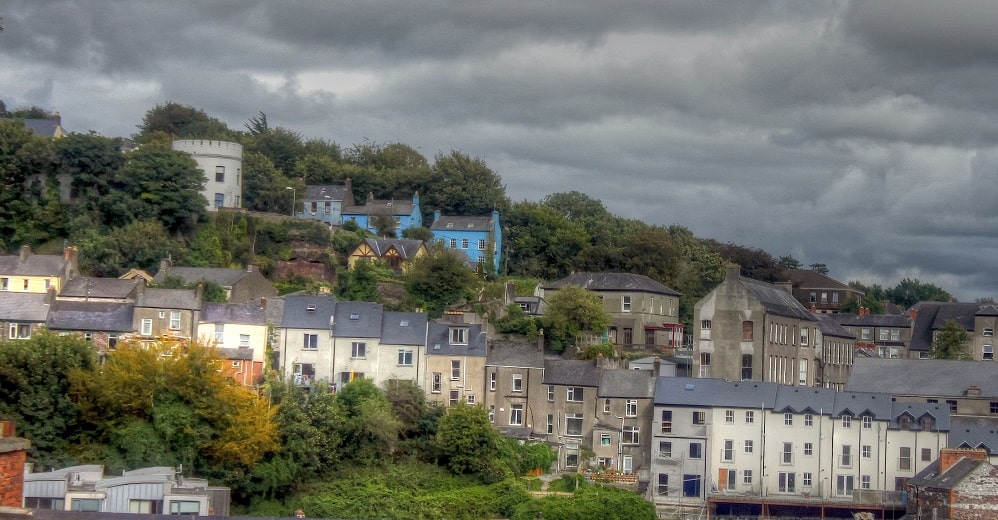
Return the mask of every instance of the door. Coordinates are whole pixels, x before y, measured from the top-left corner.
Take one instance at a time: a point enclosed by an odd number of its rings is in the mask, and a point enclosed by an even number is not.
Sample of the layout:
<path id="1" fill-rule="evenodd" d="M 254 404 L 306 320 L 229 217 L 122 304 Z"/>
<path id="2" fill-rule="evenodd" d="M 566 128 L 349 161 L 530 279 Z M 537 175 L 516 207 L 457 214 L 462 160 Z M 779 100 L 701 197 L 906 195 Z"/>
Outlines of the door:
<path id="1" fill-rule="evenodd" d="M 631 474 L 633 470 L 633 461 L 632 456 L 628 455 L 622 456 L 622 472 L 626 474 Z"/>

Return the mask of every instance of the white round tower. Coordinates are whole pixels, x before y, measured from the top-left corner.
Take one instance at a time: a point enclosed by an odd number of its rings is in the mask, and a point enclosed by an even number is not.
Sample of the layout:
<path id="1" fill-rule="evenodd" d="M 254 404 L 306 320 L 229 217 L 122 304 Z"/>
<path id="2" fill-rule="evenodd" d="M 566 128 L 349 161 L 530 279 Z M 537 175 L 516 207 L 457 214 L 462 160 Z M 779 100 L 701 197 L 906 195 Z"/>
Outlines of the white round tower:
<path id="1" fill-rule="evenodd" d="M 206 208 L 210 211 L 214 211 L 221 207 L 232 208 L 241 208 L 242 181 L 241 176 L 242 152 L 242 145 L 230 142 L 213 140 L 192 139 L 173 141 L 172 149 L 188 153 L 193 158 L 204 173 L 206 182 L 202 192 L 208 203 Z"/>

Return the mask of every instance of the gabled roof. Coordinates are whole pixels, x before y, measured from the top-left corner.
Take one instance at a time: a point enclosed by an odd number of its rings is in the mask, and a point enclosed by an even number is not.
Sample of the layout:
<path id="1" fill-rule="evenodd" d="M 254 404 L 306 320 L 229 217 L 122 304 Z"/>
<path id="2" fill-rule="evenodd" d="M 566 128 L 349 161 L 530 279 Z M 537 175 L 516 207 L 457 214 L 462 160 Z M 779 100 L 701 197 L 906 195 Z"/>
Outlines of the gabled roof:
<path id="1" fill-rule="evenodd" d="M 138 279 L 99 278 L 93 277 L 76 277 L 66 282 L 59 293 L 59 297 L 88 298 L 126 299 L 138 285 Z"/>
<path id="2" fill-rule="evenodd" d="M 535 342 L 510 340 L 492 340 L 489 349 L 486 364 L 487 366 L 529 368 L 544 368 L 544 355 L 541 349 Z"/>
<path id="3" fill-rule="evenodd" d="M 59 277 L 63 272 L 66 265 L 69 261 L 62 255 L 39 255 L 28 252 L 22 260 L 22 255 L 4 255 L 0 256 L 0 275 L 31 276 L 46 276 Z"/>
<path id="4" fill-rule="evenodd" d="M 318 200 L 343 201 L 349 191 L 347 185 L 308 185 L 303 196 L 303 200 L 309 201 Z"/>
<path id="5" fill-rule="evenodd" d="M 204 280 L 215 283 L 224 288 L 230 288 L 244 278 L 253 272 L 242 269 L 214 268 L 192 267 L 182 267 L 172 266 L 165 272 L 161 269 L 154 278 L 154 282 L 158 284 L 166 281 L 167 277 L 179 277 L 187 283 L 194 283 Z"/>
<path id="6" fill-rule="evenodd" d="M 485 357 L 487 348 L 486 335 L 480 324 L 455 324 L 439 322 L 430 322 L 428 326 L 427 343 L 427 355 L 437 355 Z M 450 339 L 450 328 L 467 328 L 467 344 L 451 344 Z"/>
<path id="7" fill-rule="evenodd" d="M 383 305 L 377 303 L 367 302 L 343 301 L 337 303 L 334 314 L 335 318 L 332 332 L 338 337 L 361 338 L 379 338 L 382 330 Z"/>
<path id="8" fill-rule="evenodd" d="M 817 321 L 821 332 L 823 336 L 841 337 L 842 338 L 855 339 L 855 335 L 839 323 L 835 318 L 836 314 L 824 313 L 819 314 L 812 314 Z"/>
<path id="9" fill-rule="evenodd" d="M 42 119 L 24 119 L 23 124 L 25 129 L 29 130 L 36 135 L 43 137 L 56 137 L 60 135 L 61 131 L 60 123 L 54 119 L 46 118 Z"/>
<path id="10" fill-rule="evenodd" d="M 783 272 L 791 282 L 794 288 L 809 289 L 826 289 L 845 290 L 861 294 L 861 292 L 820 272 L 809 269 L 787 269 Z"/>
<path id="11" fill-rule="evenodd" d="M 836 392 L 832 389 L 822 388 L 780 386 L 777 391 L 777 395 L 773 407 L 774 411 L 785 413 L 810 413 L 816 415 L 824 413 L 828 416 L 834 408 L 835 396 Z"/>
<path id="12" fill-rule="evenodd" d="M 974 330 L 975 324 L 974 316 L 984 307 L 994 307 L 990 305 L 984 305 L 976 303 L 946 302 L 919 302 L 913 308 L 916 312 L 909 349 L 915 351 L 930 351 L 933 336 L 931 332 L 944 328 L 947 321 L 953 320 L 960 324 L 965 330 L 970 331 Z"/>
<path id="13" fill-rule="evenodd" d="M 432 223 L 430 229 L 436 231 L 459 232 L 488 232 L 493 231 L 495 224 L 491 216 L 444 216 L 442 215 Z"/>
<path id="14" fill-rule="evenodd" d="M 601 398 L 653 398 L 655 389 L 655 377 L 648 370 L 616 369 L 605 369 L 601 371 L 597 396 Z"/>
<path id="15" fill-rule="evenodd" d="M 935 423 L 934 429 L 940 431 L 949 431 L 951 428 L 951 417 L 949 404 L 927 403 L 893 402 L 890 429 L 900 429 L 899 418 L 905 413 L 914 420 L 911 429 L 916 430 L 922 429 L 918 422 L 924 417 L 927 416 L 933 419 Z"/>
<path id="16" fill-rule="evenodd" d="M 950 431 L 948 441 L 948 447 L 957 448 L 964 447 L 978 449 L 986 449 L 991 455 L 998 454 L 998 417 L 963 416 L 957 415 L 950 418 Z"/>
<path id="17" fill-rule="evenodd" d="M 599 272 L 580 272 L 542 286 L 545 290 L 561 288 L 568 285 L 581 287 L 595 292 L 610 291 L 642 292 L 675 296 L 681 296 L 678 292 L 646 276 L 637 274 L 627 273 Z"/>
<path id="18" fill-rule="evenodd" d="M 854 327 L 879 327 L 902 328 L 909 328 L 913 325 L 907 314 L 870 314 L 860 315 L 849 313 L 836 313 L 834 314 L 824 314 L 843 326 Z"/>
<path id="19" fill-rule="evenodd" d="M 425 313 L 413 312 L 390 312 L 384 312 L 382 318 L 381 345 L 405 345 L 420 346 L 426 344 L 428 318 Z"/>
<path id="20" fill-rule="evenodd" d="M 845 415 L 856 417 L 868 415 L 880 420 L 892 420 L 892 395 L 884 393 L 843 391 L 834 393 L 835 399 L 832 412 L 832 417 L 839 417 Z"/>
<path id="21" fill-rule="evenodd" d="M 550 359 L 544 361 L 544 375 L 542 383 L 550 385 L 599 387 L 601 368 L 596 365 L 595 361 L 585 360 L 572 360 Z"/>
<path id="22" fill-rule="evenodd" d="M 998 364 L 989 362 L 969 361 L 862 358 L 856 357 L 845 388 L 848 391 L 876 391 L 889 393 L 895 395 L 942 396 L 954 397 L 965 396 L 969 386 L 978 386 L 982 397 L 998 398 Z"/>
<path id="23" fill-rule="evenodd" d="M 413 204 L 411 200 L 376 200 L 368 199 L 365 205 L 353 205 L 342 208 L 342 215 L 346 216 L 351 215 L 383 215 L 400 216 L 411 215 L 418 206 Z"/>
<path id="24" fill-rule="evenodd" d="M 40 293 L 0 292 L 0 321 L 44 323 L 47 318 L 50 306 L 46 301 L 48 295 Z"/>
<path id="25" fill-rule="evenodd" d="M 48 318 L 46 322 L 47 328 L 55 330 L 90 331 L 125 332 L 133 331 L 133 303 L 70 301 L 61 301 L 57 300 L 51 304 Z"/>
<path id="26" fill-rule="evenodd" d="M 226 303 L 204 302 L 200 318 L 200 322 L 205 323 L 226 323 L 252 325 L 266 325 L 266 309 L 255 303 Z"/>
<path id="27" fill-rule="evenodd" d="M 797 300 L 793 296 L 790 292 L 771 284 L 743 277 L 739 277 L 745 288 L 769 313 L 781 316 L 795 318 L 806 321 L 816 321 L 814 315 Z"/>
<path id="28" fill-rule="evenodd" d="M 944 490 L 950 490 L 956 488 L 969 475 L 978 469 L 981 465 L 990 464 L 986 461 L 980 460 L 975 460 L 964 457 L 954 463 L 944 472 L 940 474 L 939 469 L 939 458 L 908 481 L 908 485 L 924 488 L 932 488 Z"/>
<path id="29" fill-rule="evenodd" d="M 405 259 L 412 258 L 423 244 L 422 240 L 382 238 L 384 239 L 366 238 L 364 241 L 378 257 L 383 257 L 390 249 L 394 248 L 398 253 L 400 258 Z"/>
<path id="30" fill-rule="evenodd" d="M 765 382 L 732 382 L 719 379 L 658 377 L 656 383 L 654 401 L 656 405 L 679 406 L 726 407 L 760 409 L 765 408 L 772 409 L 777 397 L 778 384 Z"/>
<path id="31" fill-rule="evenodd" d="M 289 295 L 284 298 L 283 315 L 281 322 L 281 328 L 300 329 L 329 330 L 337 301 L 331 296 Z"/>
<path id="32" fill-rule="evenodd" d="M 196 310 L 201 308 L 201 300 L 198 295 L 196 290 L 190 289 L 174 289 L 146 288 L 139 293 L 136 299 L 135 306 L 138 307 L 168 309 Z"/>

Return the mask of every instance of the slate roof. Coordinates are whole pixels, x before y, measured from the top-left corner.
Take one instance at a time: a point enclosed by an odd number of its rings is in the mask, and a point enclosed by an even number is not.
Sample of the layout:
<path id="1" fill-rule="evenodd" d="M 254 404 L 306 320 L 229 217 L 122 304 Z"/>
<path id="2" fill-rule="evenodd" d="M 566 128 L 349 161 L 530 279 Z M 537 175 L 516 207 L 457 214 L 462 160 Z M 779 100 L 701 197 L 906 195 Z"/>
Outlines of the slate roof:
<path id="1" fill-rule="evenodd" d="M 813 316 L 816 320 L 818 322 L 819 328 L 823 336 L 828 336 L 855 339 L 855 334 L 851 332 L 839 323 L 835 318 L 836 314 L 813 314 Z"/>
<path id="2" fill-rule="evenodd" d="M 368 238 L 363 241 L 375 252 L 378 257 L 382 257 L 389 250 L 393 248 L 397 251 L 402 259 L 407 259 L 415 255 L 418 250 L 423 243 L 421 240 L 403 239 L 394 239 L 388 238 L 380 239 Z"/>
<path id="3" fill-rule="evenodd" d="M 912 323 L 908 316 L 904 314 L 900 315 L 892 314 L 874 314 L 860 315 L 849 313 L 836 313 L 832 314 L 823 314 L 843 326 L 856 327 L 871 327 L 910 328 Z"/>
<path id="4" fill-rule="evenodd" d="M 432 223 L 430 229 L 433 230 L 445 230 L 450 232 L 459 231 L 474 231 L 478 232 L 485 231 L 493 231 L 494 227 L 494 223 L 491 215 L 478 217 L 476 216 L 446 216 L 442 215 Z"/>
<path id="5" fill-rule="evenodd" d="M 932 334 L 934 330 L 942 329 L 948 320 L 954 320 L 968 331 L 974 331 L 974 317 L 980 312 L 984 315 L 991 315 L 995 306 L 973 303 L 947 302 L 919 302 L 913 308 L 917 313 L 913 327 L 909 350 L 927 352 L 931 350 Z"/>
<path id="6" fill-rule="evenodd" d="M 308 185 L 303 196 L 303 200 L 322 200 L 343 201 L 347 194 L 347 185 Z"/>
<path id="7" fill-rule="evenodd" d="M 266 325 L 266 309 L 255 303 L 228 303 L 204 302 L 200 317 L 200 321 L 204 323 L 225 323 L 255 325 Z"/>
<path id="8" fill-rule="evenodd" d="M 335 336 L 339 337 L 360 338 L 379 338 L 382 331 L 383 306 L 377 303 L 367 302 L 342 301 L 337 303 L 334 314 L 335 318 L 333 329 Z"/>
<path id="9" fill-rule="evenodd" d="M 429 322 L 427 338 L 427 355 L 464 355 L 478 357 L 485 357 L 487 353 L 487 337 L 480 324 L 459 325 L 442 322 Z M 450 343 L 450 327 L 468 327 L 468 345 Z"/>
<path id="10" fill-rule="evenodd" d="M 252 272 L 242 269 L 214 268 L 192 267 L 182 267 L 172 266 L 166 271 L 160 270 L 154 278 L 154 282 L 158 284 L 165 282 L 167 277 L 177 277 L 182 279 L 187 283 L 194 283 L 204 280 L 216 283 L 224 288 L 230 288 Z"/>
<path id="11" fill-rule="evenodd" d="M 948 447 L 957 448 L 978 448 L 985 449 L 991 454 L 998 454 L 998 417 L 958 416 L 951 417 L 950 424 L 950 431 L 948 441 Z"/>
<path id="12" fill-rule="evenodd" d="M 542 289 L 558 289 L 568 285 L 582 287 L 594 291 L 625 291 L 642 292 L 675 296 L 682 295 L 674 290 L 646 276 L 628 273 L 598 272 L 579 272 L 562 279 L 543 285 Z"/>
<path id="13" fill-rule="evenodd" d="M 909 485 L 925 488 L 932 488 L 944 490 L 951 490 L 955 488 L 969 475 L 979 468 L 982 464 L 988 464 L 988 461 L 980 461 L 967 458 L 963 458 L 952 464 L 943 474 L 939 474 L 939 466 L 940 462 L 938 459 L 932 463 L 922 471 L 908 481 Z"/>
<path id="14" fill-rule="evenodd" d="M 374 200 L 368 199 L 365 205 L 353 205 L 342 208 L 342 215 L 383 215 L 402 216 L 411 215 L 417 207 L 411 200 Z"/>
<path id="15" fill-rule="evenodd" d="M 816 321 L 814 315 L 797 300 L 793 296 L 790 292 L 771 284 L 743 277 L 738 278 L 750 294 L 771 314 L 799 319 L 806 321 Z"/>
<path id="16" fill-rule="evenodd" d="M 573 360 L 549 359 L 544 361 L 544 375 L 542 383 L 548 385 L 576 386 L 599 387 L 601 370 L 594 361 L 586 360 Z"/>
<path id="17" fill-rule="evenodd" d="M 782 386 L 778 388 L 773 408 L 775 412 L 792 413 L 808 413 L 816 415 L 821 414 L 830 415 L 834 408 L 836 391 L 830 389 L 822 388 Z"/>
<path id="18" fill-rule="evenodd" d="M 381 345 L 407 345 L 420 346 L 426 344 L 427 328 L 428 319 L 426 313 L 412 312 L 396 312 L 391 311 L 383 313 L 382 320 Z"/>
<path id="19" fill-rule="evenodd" d="M 252 348 L 244 348 L 219 348 L 218 353 L 221 358 L 229 360 L 252 360 L 254 352 Z"/>
<path id="20" fill-rule="evenodd" d="M 39 255 L 31 253 L 27 255 L 23 261 L 20 255 L 6 255 L 0 256 L 0 275 L 29 276 L 60 276 L 63 272 L 64 266 L 70 261 L 65 259 L 63 255 Z"/>
<path id="21" fill-rule="evenodd" d="M 135 304 L 136 307 L 192 310 L 197 310 L 201 308 L 202 303 L 195 290 L 191 289 L 174 289 L 146 288 L 138 294 Z"/>
<path id="22" fill-rule="evenodd" d="M 486 363 L 487 366 L 528 368 L 544 368 L 544 354 L 535 342 L 510 340 L 491 340 Z"/>
<path id="23" fill-rule="evenodd" d="M 737 408 L 772 409 L 777 397 L 778 384 L 765 382 L 732 382 L 721 379 L 658 377 L 656 383 L 654 401 L 656 405 L 701 406 L 721 406 Z"/>
<path id="24" fill-rule="evenodd" d="M 601 398 L 653 398 L 655 389 L 655 378 L 648 370 L 612 369 L 606 369 L 601 371 L 597 396 Z"/>
<path id="25" fill-rule="evenodd" d="M 133 332 L 133 314 L 134 308 L 132 303 L 71 301 L 61 301 L 57 300 L 51 304 L 48 318 L 46 322 L 47 328 L 54 330 L 125 332 Z"/>
<path id="26" fill-rule="evenodd" d="M 835 418 L 844 415 L 850 415 L 854 417 L 865 415 L 871 415 L 878 420 L 888 420 L 893 417 L 892 396 L 886 393 L 848 391 L 836 392 L 832 414 Z"/>
<path id="27" fill-rule="evenodd" d="M 893 402 L 892 407 L 892 419 L 888 429 L 900 429 L 898 418 L 906 413 L 914 419 L 911 429 L 916 431 L 922 429 L 918 422 L 923 416 L 928 415 L 932 417 L 935 421 L 935 429 L 939 431 L 950 431 L 951 427 L 951 416 L 949 404 L 927 403 Z"/>
<path id="28" fill-rule="evenodd" d="M 55 120 L 46 118 L 44 119 L 33 119 L 24 119 L 23 124 L 25 129 L 29 130 L 36 135 L 44 137 L 55 137 L 61 125 Z"/>
<path id="29" fill-rule="evenodd" d="M 827 289 L 846 290 L 858 293 L 861 292 L 849 286 L 815 270 L 807 269 L 786 269 L 784 272 L 794 287 L 810 289 Z"/>
<path id="30" fill-rule="evenodd" d="M 48 295 L 39 293 L 0 292 L 0 321 L 29 322 L 44 323 L 47 318 L 50 306 L 46 301 Z"/>
<path id="31" fill-rule="evenodd" d="M 66 282 L 58 295 L 62 297 L 87 298 L 127 299 L 138 284 L 138 279 L 99 278 L 93 277 L 76 277 Z"/>
<path id="32" fill-rule="evenodd" d="M 963 397 L 969 386 L 979 386 L 982 397 L 998 397 L 998 364 L 989 362 L 969 361 L 862 358 L 856 357 L 845 388 L 848 391 L 877 391 L 898 395 Z"/>
<path id="33" fill-rule="evenodd" d="M 284 298 L 283 314 L 280 325 L 282 328 L 299 329 L 319 329 L 328 330 L 330 326 L 330 319 L 334 313 L 337 301 L 332 296 L 290 295 Z"/>

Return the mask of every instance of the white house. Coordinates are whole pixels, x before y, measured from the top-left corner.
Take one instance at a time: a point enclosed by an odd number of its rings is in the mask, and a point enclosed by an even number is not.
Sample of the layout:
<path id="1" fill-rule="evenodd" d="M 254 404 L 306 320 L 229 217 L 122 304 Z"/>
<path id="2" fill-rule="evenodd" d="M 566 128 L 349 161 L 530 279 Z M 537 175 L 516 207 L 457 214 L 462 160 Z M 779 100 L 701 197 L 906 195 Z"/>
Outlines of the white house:
<path id="1" fill-rule="evenodd" d="M 207 201 L 207 211 L 214 211 L 218 208 L 241 208 L 242 179 L 241 175 L 242 155 L 242 145 L 236 143 L 223 141 L 196 139 L 173 141 L 171 149 L 188 153 L 194 159 L 198 166 L 204 173 L 206 182 L 202 194 Z"/>

